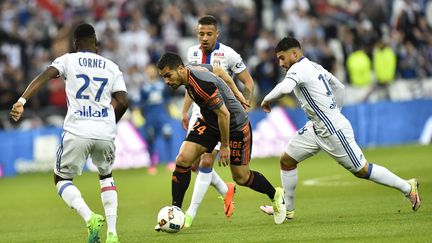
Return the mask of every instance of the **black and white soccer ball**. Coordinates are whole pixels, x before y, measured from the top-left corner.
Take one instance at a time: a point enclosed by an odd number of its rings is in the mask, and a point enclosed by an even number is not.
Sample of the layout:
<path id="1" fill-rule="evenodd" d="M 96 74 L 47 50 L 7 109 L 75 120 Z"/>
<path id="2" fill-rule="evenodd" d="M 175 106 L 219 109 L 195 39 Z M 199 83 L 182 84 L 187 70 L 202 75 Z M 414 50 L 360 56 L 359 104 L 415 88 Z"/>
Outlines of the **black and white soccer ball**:
<path id="1" fill-rule="evenodd" d="M 185 220 L 185 216 L 181 209 L 179 207 L 175 206 L 165 206 L 159 211 L 157 220 L 161 231 L 169 233 L 177 233 L 183 228 Z"/>

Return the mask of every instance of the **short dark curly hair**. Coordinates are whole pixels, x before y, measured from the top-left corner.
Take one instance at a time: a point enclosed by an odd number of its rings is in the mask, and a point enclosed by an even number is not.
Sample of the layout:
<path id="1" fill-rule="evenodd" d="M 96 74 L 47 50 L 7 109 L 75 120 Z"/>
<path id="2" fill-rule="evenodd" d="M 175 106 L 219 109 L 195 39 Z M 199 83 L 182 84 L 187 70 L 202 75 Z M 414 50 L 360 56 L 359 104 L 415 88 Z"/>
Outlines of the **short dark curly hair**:
<path id="1" fill-rule="evenodd" d="M 183 65 L 184 66 L 183 62 L 181 58 L 178 54 L 170 52 L 167 52 L 161 56 L 157 63 L 157 68 L 160 70 L 164 69 L 165 67 L 169 67 L 170 69 L 174 69 L 178 67 Z"/>
<path id="2" fill-rule="evenodd" d="M 80 40 L 88 38 L 96 38 L 95 30 L 94 30 L 93 26 L 87 23 L 84 23 L 80 24 L 75 28 L 73 36 L 75 40 Z"/>
<path id="3" fill-rule="evenodd" d="M 292 48 L 296 48 L 296 47 L 301 49 L 301 46 L 297 39 L 296 39 L 292 37 L 286 37 L 281 40 L 280 40 L 275 49 L 276 54 L 277 53 L 281 51 L 286 51 Z"/>
<path id="4" fill-rule="evenodd" d="M 211 15 L 206 15 L 202 17 L 198 20 L 198 24 L 205 25 L 213 25 L 217 27 L 218 23 L 215 17 Z"/>

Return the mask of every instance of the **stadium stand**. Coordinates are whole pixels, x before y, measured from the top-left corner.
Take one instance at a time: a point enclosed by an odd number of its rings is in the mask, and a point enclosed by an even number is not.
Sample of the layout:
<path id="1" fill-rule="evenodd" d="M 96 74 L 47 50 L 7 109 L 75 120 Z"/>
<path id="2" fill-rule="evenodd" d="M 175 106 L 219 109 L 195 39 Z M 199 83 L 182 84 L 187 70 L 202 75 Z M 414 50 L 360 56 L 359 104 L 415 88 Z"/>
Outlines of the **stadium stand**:
<path id="1" fill-rule="evenodd" d="M 19 97 L 30 78 L 50 64 L 54 58 L 72 50 L 70 33 L 76 23 L 86 21 L 94 25 L 100 41 L 99 46 L 101 54 L 120 64 L 130 93 L 134 95 L 146 81 L 143 71 L 147 65 L 155 63 L 164 51 L 176 51 L 184 56 L 187 47 L 195 42 L 195 29 L 198 18 L 206 13 L 216 16 L 221 24 L 221 42 L 227 43 L 240 53 L 255 79 L 257 103 L 281 78 L 284 73 L 278 66 L 272 48 L 281 37 L 292 35 L 301 41 L 306 57 L 321 64 L 347 85 L 346 105 L 386 101 L 402 101 L 432 98 L 432 2 L 425 0 L 378 0 L 374 1 L 358 0 L 342 1 L 320 0 L 217 0 L 183 0 L 161 1 L 156 0 L 102 1 L 5 0 L 0 2 L 0 130 L 8 131 L 61 125 L 66 107 L 64 84 L 61 80 L 52 80 L 43 92 L 29 101 L 23 121 L 17 124 L 10 121 L 8 114 L 12 105 Z M 371 83 L 361 87 L 354 86 L 347 70 L 347 58 L 361 47 L 373 63 L 375 54 L 382 48 L 390 48 L 397 57 L 393 80 L 387 80 L 384 93 L 372 65 Z M 170 114 L 178 119 L 183 92 L 171 93 Z M 284 104 L 294 108 L 298 106 L 295 100 L 285 99 Z"/>

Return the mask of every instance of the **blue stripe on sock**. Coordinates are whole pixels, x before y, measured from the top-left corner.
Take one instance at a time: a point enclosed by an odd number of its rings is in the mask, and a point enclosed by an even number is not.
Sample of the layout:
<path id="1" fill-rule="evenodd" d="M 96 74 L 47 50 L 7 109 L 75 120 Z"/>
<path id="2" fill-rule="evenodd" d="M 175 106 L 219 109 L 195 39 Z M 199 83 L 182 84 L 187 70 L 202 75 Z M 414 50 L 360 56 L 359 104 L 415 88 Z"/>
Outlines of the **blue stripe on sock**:
<path id="1" fill-rule="evenodd" d="M 211 173 L 213 169 L 211 168 L 207 168 L 199 167 L 198 171 L 199 169 L 199 172 L 206 173 Z"/>
<path id="2" fill-rule="evenodd" d="M 368 172 L 364 177 L 365 179 L 369 179 L 373 168 L 373 164 L 371 163 L 369 163 L 368 168 Z"/>
<path id="3" fill-rule="evenodd" d="M 63 192 L 65 188 L 71 185 L 73 185 L 73 183 L 71 182 L 67 182 L 69 183 L 66 183 L 60 187 L 59 191 L 58 192 L 59 196 L 61 197 Z"/>

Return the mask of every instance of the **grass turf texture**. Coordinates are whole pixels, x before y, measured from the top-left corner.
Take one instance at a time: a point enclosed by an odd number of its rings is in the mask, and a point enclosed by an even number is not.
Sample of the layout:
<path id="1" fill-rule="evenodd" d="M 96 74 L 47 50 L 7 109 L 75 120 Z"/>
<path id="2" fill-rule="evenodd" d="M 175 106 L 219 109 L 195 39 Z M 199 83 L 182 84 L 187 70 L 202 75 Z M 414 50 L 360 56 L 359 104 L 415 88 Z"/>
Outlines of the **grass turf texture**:
<path id="1" fill-rule="evenodd" d="M 210 188 L 191 228 L 183 230 L 176 234 L 158 233 L 153 230 L 158 212 L 162 207 L 171 204 L 171 174 L 161 165 L 156 176 L 149 176 L 144 169 L 119 171 L 114 171 L 119 197 L 118 233 L 121 242 L 274 242 L 285 240 L 292 242 L 308 241 L 319 242 L 432 242 L 432 207 L 430 203 L 432 196 L 432 146 L 403 146 L 364 150 L 367 160 L 383 165 L 403 178 L 408 179 L 414 177 L 419 178 L 422 205 L 418 212 L 413 212 L 408 202 L 399 191 L 356 178 L 333 161 L 328 155 L 321 153 L 301 163 L 299 167 L 299 182 L 296 194 L 296 218 L 281 225 L 274 225 L 272 217 L 265 215 L 259 211 L 259 205 L 271 203 L 267 197 L 244 187 L 238 187 L 235 199 L 236 210 L 230 219 L 226 219 L 223 212 L 223 203 L 217 196 L 216 189 Z M 51 173 L 21 175 L 14 178 L 4 178 L 0 180 L 0 242 L 85 242 L 87 236 L 85 224 L 75 211 L 68 208 L 57 194 Z M 100 200 L 99 185 L 96 174 L 88 172 L 74 180 L 91 209 L 100 214 L 104 213 Z M 276 186 L 280 186 L 278 158 L 267 159 L 256 159 L 251 162 L 251 168 L 261 172 Z M 183 210 L 187 209 L 190 201 L 195 175 L 194 174 L 183 204 Z M 225 180 L 230 181 L 229 168 L 215 168 Z M 106 225 L 101 234 L 102 242 L 105 241 Z"/>

